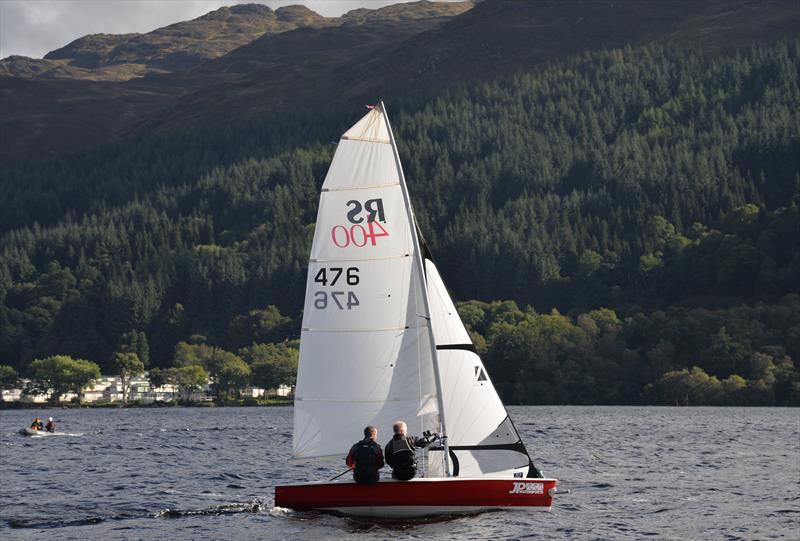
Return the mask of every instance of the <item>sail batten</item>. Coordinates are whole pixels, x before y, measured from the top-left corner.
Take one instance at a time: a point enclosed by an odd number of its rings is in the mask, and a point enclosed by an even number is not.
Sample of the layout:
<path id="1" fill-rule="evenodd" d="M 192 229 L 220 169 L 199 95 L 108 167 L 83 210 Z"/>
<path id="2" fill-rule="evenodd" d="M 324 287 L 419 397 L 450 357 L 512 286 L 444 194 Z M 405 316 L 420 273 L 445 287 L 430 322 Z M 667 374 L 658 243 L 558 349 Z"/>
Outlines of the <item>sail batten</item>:
<path id="1" fill-rule="evenodd" d="M 463 344 L 437 344 L 436 346 L 437 350 L 463 350 L 467 351 L 476 352 L 476 349 L 473 343 L 465 343 Z"/>
<path id="2" fill-rule="evenodd" d="M 344 140 L 360 141 L 365 142 L 385 144 L 391 144 L 390 141 L 386 141 L 378 139 L 372 139 L 360 137 L 355 137 L 343 135 L 342 138 Z"/>
<path id="3" fill-rule="evenodd" d="M 370 332 L 393 331 L 404 331 L 410 328 L 408 325 L 404 327 L 382 328 L 354 328 L 332 329 L 310 328 L 303 328 L 302 331 L 323 332 L 337 333 L 348 332 Z"/>
<path id="4" fill-rule="evenodd" d="M 375 184 L 363 185 L 351 187 L 323 188 L 320 192 L 330 192 L 345 191 L 362 189 L 367 188 L 382 188 L 391 186 L 395 186 L 398 184 L 395 182 L 388 183 L 380 184 Z"/>
<path id="5" fill-rule="evenodd" d="M 363 261 L 377 261 L 393 259 L 399 259 L 407 257 L 410 257 L 410 254 L 404 254 L 402 255 L 394 255 L 383 257 L 366 258 L 354 259 L 310 259 L 309 262 L 311 263 L 315 263 L 319 262 L 324 263 L 336 262 Z"/>
<path id="6" fill-rule="evenodd" d="M 399 402 L 406 402 L 408 401 L 400 400 L 383 399 L 379 400 L 355 400 L 347 398 L 334 399 L 312 398 L 295 397 L 295 401 L 323 402 L 327 402 L 334 403 L 338 402 L 357 403 L 376 403 Z"/>

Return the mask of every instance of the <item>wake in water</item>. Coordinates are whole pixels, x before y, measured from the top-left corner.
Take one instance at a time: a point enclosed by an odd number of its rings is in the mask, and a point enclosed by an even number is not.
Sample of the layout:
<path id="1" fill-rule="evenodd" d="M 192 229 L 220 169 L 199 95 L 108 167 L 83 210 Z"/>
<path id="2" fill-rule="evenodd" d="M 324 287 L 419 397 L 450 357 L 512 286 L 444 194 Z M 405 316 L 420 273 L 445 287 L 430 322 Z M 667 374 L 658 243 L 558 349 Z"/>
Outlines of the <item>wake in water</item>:
<path id="1" fill-rule="evenodd" d="M 19 435 L 35 438 L 54 437 L 58 436 L 73 437 L 79 437 L 84 436 L 84 433 L 77 433 L 55 432 L 37 431 L 37 433 L 32 433 L 25 428 L 19 430 Z"/>
<path id="2" fill-rule="evenodd" d="M 97 524 L 103 522 L 108 519 L 101 517 L 88 517 L 84 518 L 71 520 L 52 520 L 30 519 L 10 519 L 6 521 L 7 525 L 11 528 L 20 529 L 30 528 L 41 529 L 50 529 L 74 526 L 79 526 Z M 113 517 L 116 518 L 134 518 L 132 517 Z"/>
<path id="3" fill-rule="evenodd" d="M 197 516 L 212 516 L 227 515 L 243 513 L 259 513 L 270 510 L 265 501 L 259 498 L 257 498 L 248 503 L 237 503 L 223 504 L 204 509 L 194 510 L 165 509 L 156 513 L 153 518 L 177 518 Z"/>
<path id="4" fill-rule="evenodd" d="M 159 519 L 163 518 L 172 519 L 188 517 L 231 515 L 243 513 L 260 513 L 269 511 L 272 515 L 272 510 L 281 508 L 270 508 L 266 501 L 259 497 L 249 502 L 244 502 L 223 504 L 201 509 L 164 509 L 155 513 L 122 513 L 106 516 L 91 516 L 66 520 L 52 520 L 13 518 L 6 521 L 8 526 L 15 529 L 50 529 L 98 524 L 106 522 L 148 518 Z M 280 513 L 274 516 L 282 516 Z"/>

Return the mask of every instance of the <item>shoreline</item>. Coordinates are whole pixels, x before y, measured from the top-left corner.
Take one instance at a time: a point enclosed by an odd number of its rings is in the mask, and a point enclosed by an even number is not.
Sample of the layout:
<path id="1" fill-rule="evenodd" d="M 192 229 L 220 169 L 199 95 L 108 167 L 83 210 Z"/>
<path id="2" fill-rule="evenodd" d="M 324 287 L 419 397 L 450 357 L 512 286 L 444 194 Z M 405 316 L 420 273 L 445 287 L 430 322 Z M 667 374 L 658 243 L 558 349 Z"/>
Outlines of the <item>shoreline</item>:
<path id="1" fill-rule="evenodd" d="M 72 403 L 57 404 L 39 403 L 0 402 L 0 411 L 8 410 L 44 409 L 49 410 L 72 409 L 156 409 L 180 407 L 202 408 L 233 407 L 278 407 L 293 406 L 293 399 L 281 399 L 253 400 L 244 399 L 215 402 L 198 402 L 176 401 L 166 402 L 162 401 L 144 404 L 140 403 L 131 403 L 124 405 L 120 403 L 84 403 L 80 404 Z"/>
<path id="2" fill-rule="evenodd" d="M 146 404 L 128 404 L 124 406 L 120 403 L 90 404 L 65 404 L 55 405 L 43 403 L 38 404 L 11 402 L 0 402 L 0 411 L 11 410 L 49 410 L 94 409 L 157 409 L 182 407 L 191 408 L 227 408 L 250 407 L 287 407 L 295 405 L 293 400 L 281 400 L 255 401 L 239 400 L 241 401 L 211 402 L 161 402 Z M 738 408 L 759 409 L 796 409 L 800 406 L 753 406 L 731 405 L 701 405 L 649 404 L 512 404 L 507 407 L 523 407 L 568 408 L 572 407 L 581 408 L 675 408 L 688 409 L 711 408 L 734 409 Z"/>

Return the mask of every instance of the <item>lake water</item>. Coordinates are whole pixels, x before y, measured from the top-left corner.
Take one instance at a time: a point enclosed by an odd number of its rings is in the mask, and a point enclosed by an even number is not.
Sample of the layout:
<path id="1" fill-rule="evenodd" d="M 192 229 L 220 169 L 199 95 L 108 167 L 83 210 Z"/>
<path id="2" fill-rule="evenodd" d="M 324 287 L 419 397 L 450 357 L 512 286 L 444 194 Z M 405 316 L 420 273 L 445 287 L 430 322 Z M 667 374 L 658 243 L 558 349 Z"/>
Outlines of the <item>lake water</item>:
<path id="1" fill-rule="evenodd" d="M 186 408 L 103 410 L 29 410 L 0 412 L 0 539 L 161 539 L 300 540 L 317 539 L 360 540 L 389 539 L 800 539 L 800 410 L 748 408 L 524 407 L 509 408 L 523 438 L 545 475 L 557 477 L 573 493 L 557 497 L 551 513 L 495 512 L 440 521 L 375 523 L 313 513 L 299 513 L 272 508 L 274 484 L 326 479 L 343 470 L 341 461 L 312 466 L 287 465 L 291 444 L 291 407 L 277 408 Z M 36 415 L 57 417 L 61 431 L 83 435 L 42 438 L 26 438 L 16 433 Z"/>

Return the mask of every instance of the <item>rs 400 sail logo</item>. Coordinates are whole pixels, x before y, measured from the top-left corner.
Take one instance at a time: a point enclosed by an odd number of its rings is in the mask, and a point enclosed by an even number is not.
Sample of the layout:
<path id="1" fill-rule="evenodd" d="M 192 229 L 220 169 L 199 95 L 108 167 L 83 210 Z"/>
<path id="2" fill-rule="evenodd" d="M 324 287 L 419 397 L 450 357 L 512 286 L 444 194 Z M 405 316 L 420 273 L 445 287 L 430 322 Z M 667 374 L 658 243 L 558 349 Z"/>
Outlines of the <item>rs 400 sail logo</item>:
<path id="1" fill-rule="evenodd" d="M 543 483 L 529 482 L 515 482 L 513 488 L 508 492 L 511 494 L 543 494 L 543 490 L 544 486 Z"/>
<path id="2" fill-rule="evenodd" d="M 347 201 L 347 209 L 346 218 L 351 225 L 334 225 L 331 230 L 332 242 L 339 248 L 355 247 L 376 246 L 379 238 L 388 237 L 389 233 L 382 223 L 386 222 L 384 211 L 383 199 L 369 199 L 363 202 L 356 200 Z"/>

